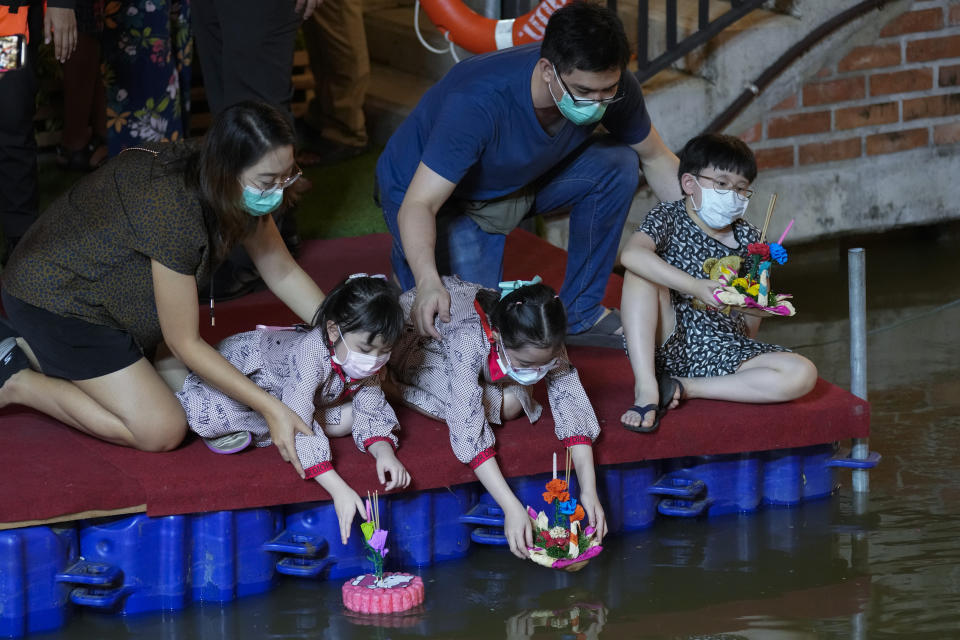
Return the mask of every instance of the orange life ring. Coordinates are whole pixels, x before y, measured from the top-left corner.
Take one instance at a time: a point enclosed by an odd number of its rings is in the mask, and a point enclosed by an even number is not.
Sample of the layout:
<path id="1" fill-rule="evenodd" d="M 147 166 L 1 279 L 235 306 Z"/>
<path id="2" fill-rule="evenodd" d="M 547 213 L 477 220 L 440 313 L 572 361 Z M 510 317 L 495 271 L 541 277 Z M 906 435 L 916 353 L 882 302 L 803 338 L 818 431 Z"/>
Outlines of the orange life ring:
<path id="1" fill-rule="evenodd" d="M 421 0 L 421 4 L 431 20 L 451 41 L 469 51 L 478 54 L 542 40 L 547 21 L 554 12 L 573 0 L 542 0 L 533 10 L 515 19 L 496 20 L 479 15 L 458 0 Z"/>

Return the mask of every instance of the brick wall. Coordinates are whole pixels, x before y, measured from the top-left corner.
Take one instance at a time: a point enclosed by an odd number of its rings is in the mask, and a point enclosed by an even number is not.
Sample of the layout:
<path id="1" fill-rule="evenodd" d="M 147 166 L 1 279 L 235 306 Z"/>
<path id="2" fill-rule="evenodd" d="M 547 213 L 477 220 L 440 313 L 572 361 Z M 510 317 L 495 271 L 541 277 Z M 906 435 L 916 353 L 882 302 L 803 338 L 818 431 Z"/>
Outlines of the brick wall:
<path id="1" fill-rule="evenodd" d="M 777 105 L 755 125 L 739 135 L 755 150 L 760 170 L 811 166 L 838 161 L 896 153 L 920 147 L 956 144 L 960 139 L 960 2 L 944 0 L 918 0 L 903 14 L 885 25 L 875 43 L 855 48 L 839 61 L 823 68 L 798 91 Z"/>

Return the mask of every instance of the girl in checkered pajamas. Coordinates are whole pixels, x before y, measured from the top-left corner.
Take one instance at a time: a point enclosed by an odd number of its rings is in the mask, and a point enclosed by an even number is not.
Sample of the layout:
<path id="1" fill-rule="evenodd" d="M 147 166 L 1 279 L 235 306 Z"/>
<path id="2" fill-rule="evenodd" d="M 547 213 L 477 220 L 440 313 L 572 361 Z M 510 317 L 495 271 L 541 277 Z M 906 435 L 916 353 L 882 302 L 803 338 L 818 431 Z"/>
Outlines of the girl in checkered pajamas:
<path id="1" fill-rule="evenodd" d="M 295 436 L 296 454 L 307 478 L 313 478 L 332 496 L 340 525 L 342 542 L 346 544 L 354 515 L 365 507 L 359 496 L 333 469 L 328 438 L 352 435 L 357 447 L 375 457 L 378 476 L 386 490 L 409 485 L 410 476 L 394 453 L 398 423 L 394 411 L 386 401 L 376 372 L 385 364 L 402 331 L 403 317 L 395 288 L 384 279 L 357 274 L 333 289 L 318 310 L 311 327 L 262 327 L 227 338 L 217 347 L 222 355 L 248 377 L 292 410 L 303 422 L 303 430 Z M 213 449 L 218 438 L 249 431 L 258 448 L 271 445 L 271 428 L 263 414 L 236 401 L 191 373 L 177 396 L 185 410 L 190 428 L 208 441 Z"/>
<path id="2" fill-rule="evenodd" d="M 532 397 L 532 385 L 545 377 L 558 438 L 571 450 L 581 490 L 580 500 L 591 523 L 602 537 L 606 533 L 605 515 L 597 497 L 591 442 L 599 435 L 599 424 L 574 367 L 570 364 L 563 343 L 566 332 L 566 312 L 552 289 L 543 284 L 526 284 L 501 297 L 498 292 L 451 277 L 441 278 L 451 298 L 451 321 L 434 320 L 440 339 L 419 335 L 409 323 L 392 354 L 388 367 L 388 379 L 406 404 L 432 418 L 447 421 L 454 455 L 471 468 L 505 513 L 505 531 L 512 553 L 525 558 L 533 542 L 531 524 L 526 510 L 507 485 L 495 458 L 493 425 L 525 414 L 531 423 L 539 419 L 543 409 Z M 407 318 L 417 293 L 414 288 L 400 297 Z"/>

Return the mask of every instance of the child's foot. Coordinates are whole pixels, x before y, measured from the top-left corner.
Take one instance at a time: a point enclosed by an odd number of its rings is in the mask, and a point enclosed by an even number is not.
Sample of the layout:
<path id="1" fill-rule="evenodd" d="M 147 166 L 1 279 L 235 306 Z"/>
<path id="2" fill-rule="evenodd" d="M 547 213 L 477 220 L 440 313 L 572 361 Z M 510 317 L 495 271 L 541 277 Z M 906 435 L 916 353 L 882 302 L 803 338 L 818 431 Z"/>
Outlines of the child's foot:
<path id="1" fill-rule="evenodd" d="M 639 433 L 648 433 L 654 431 L 658 428 L 661 414 L 661 410 L 657 402 L 652 402 L 643 404 L 645 400 L 639 399 L 636 404 L 629 408 L 621 417 L 621 423 L 624 428 Z"/>
<path id="2" fill-rule="evenodd" d="M 673 409 L 677 407 L 684 396 L 684 387 L 680 380 L 667 374 L 663 374 L 658 378 L 659 396 L 659 408 L 664 412 L 669 409 Z"/>

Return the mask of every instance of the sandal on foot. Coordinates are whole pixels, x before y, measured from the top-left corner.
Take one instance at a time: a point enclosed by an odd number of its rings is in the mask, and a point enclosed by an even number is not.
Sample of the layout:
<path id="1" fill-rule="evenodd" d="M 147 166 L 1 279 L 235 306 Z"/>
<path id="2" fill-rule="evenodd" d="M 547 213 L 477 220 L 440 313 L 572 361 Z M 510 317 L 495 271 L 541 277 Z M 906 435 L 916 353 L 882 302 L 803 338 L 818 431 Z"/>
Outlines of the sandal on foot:
<path id="1" fill-rule="evenodd" d="M 629 408 L 627 412 L 633 411 L 641 416 L 641 423 L 645 415 L 652 411 L 655 413 L 654 421 L 652 425 L 645 427 L 640 424 L 636 425 L 630 425 L 621 421 L 622 426 L 627 430 L 639 433 L 650 433 L 658 429 L 662 412 L 660 408 L 657 404 L 653 403 L 641 406 L 639 405 L 634 405 Z"/>
<path id="2" fill-rule="evenodd" d="M 622 333 L 616 333 L 622 328 L 622 323 L 619 310 L 613 309 L 590 328 L 583 332 L 575 334 L 567 334 L 565 341 L 567 345 L 603 347 L 619 349 L 623 347 L 624 339 Z"/>
<path id="3" fill-rule="evenodd" d="M 203 438 L 204 444 L 215 453 L 222 454 L 230 454 L 239 452 L 248 447 L 252 441 L 252 434 L 247 431 L 241 431 L 239 432 L 230 433 L 214 438 Z"/>
<path id="4" fill-rule="evenodd" d="M 682 401 L 684 393 L 684 388 L 681 382 L 677 379 L 667 374 L 663 374 L 658 378 L 659 396 L 659 409 L 664 413 L 673 401 L 677 388 L 680 392 L 678 402 Z"/>
<path id="5" fill-rule="evenodd" d="M 26 355 L 20 348 L 15 337 L 9 337 L 0 341 L 0 388 L 15 374 L 20 371 L 29 368 L 30 364 Z"/>

